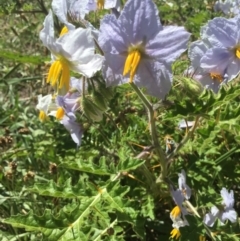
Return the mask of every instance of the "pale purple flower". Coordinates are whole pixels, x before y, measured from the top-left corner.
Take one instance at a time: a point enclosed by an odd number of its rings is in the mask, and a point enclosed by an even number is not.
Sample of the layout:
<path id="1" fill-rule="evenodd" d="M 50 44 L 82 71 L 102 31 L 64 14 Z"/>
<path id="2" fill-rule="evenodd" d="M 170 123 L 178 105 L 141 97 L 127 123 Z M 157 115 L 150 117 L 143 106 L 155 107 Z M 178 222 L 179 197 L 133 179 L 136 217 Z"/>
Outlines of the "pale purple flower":
<path id="1" fill-rule="evenodd" d="M 183 202 L 185 198 L 183 195 L 181 190 L 179 189 L 174 190 L 172 186 L 171 187 L 170 192 L 173 199 L 176 205 L 180 208 L 182 215 L 185 215 L 189 213 L 187 211 L 186 208 L 183 207 Z"/>
<path id="2" fill-rule="evenodd" d="M 113 15 L 106 15 L 101 22 L 99 38 L 99 44 L 104 53 L 105 59 L 103 70 L 103 75 L 106 80 L 107 86 L 125 84 L 123 83 L 134 82 L 137 86 L 146 88 L 149 94 L 163 99 L 169 91 L 171 87 L 172 80 L 171 63 L 177 59 L 186 49 L 188 40 L 190 35 L 183 27 L 171 26 L 163 27 L 160 22 L 156 5 L 150 0 L 128 0 L 118 19 Z"/>
<path id="3" fill-rule="evenodd" d="M 178 179 L 179 190 L 181 191 L 183 196 L 187 199 L 190 199 L 191 195 L 191 191 L 190 187 L 186 184 L 186 174 L 184 170 L 183 169 L 179 175 L 178 173 L 179 178 Z"/>
<path id="4" fill-rule="evenodd" d="M 208 40 L 212 47 L 209 48 L 201 59 L 201 63 L 200 66 L 205 70 L 211 73 L 226 73 L 230 82 L 233 78 L 237 76 L 240 70 L 240 33 L 239 35 L 240 27 L 240 16 L 230 19 L 219 17 L 209 21 L 206 27 L 204 32 L 205 36 L 208 36 Z"/>
<path id="5" fill-rule="evenodd" d="M 218 1 L 216 1 L 214 5 L 214 10 L 217 11 L 222 11 L 225 15 L 226 13 L 226 15 L 230 13 L 231 8 L 233 4 L 233 1 L 231 0 L 223 0 L 225 1 L 220 0 Z"/>
<path id="6" fill-rule="evenodd" d="M 80 96 L 78 92 L 75 92 L 71 94 L 67 94 L 64 96 L 57 96 L 56 99 L 57 106 L 62 107 L 64 109 L 65 113 L 72 112 L 77 112 L 75 111 L 79 109 L 80 101 L 79 103 L 79 98 Z"/>
<path id="7" fill-rule="evenodd" d="M 78 99 L 71 98 L 64 96 L 57 96 L 56 99 L 54 106 L 55 107 L 48 115 L 54 116 L 62 124 L 63 124 L 66 129 L 70 132 L 72 139 L 77 145 L 78 146 L 80 146 L 83 132 L 83 128 L 82 128 L 81 124 L 77 123 L 77 121 L 76 117 L 74 113 L 77 109 L 79 105 L 79 104 L 76 100 Z"/>
<path id="8" fill-rule="evenodd" d="M 75 89 L 79 94 L 80 96 L 82 93 L 82 78 L 78 79 L 80 78 L 71 77 L 70 80 L 70 93 L 69 91 L 68 95 L 72 94 L 72 93 Z M 85 84 L 85 87 L 87 87 L 87 81 Z"/>
<path id="9" fill-rule="evenodd" d="M 71 77 L 70 80 L 70 90 L 63 96 L 60 95 L 56 96 L 55 102 L 58 109 L 60 108 L 62 109 L 61 114 L 58 119 L 62 119 L 63 115 L 66 115 L 71 112 L 74 113 L 80 108 L 80 98 L 82 94 L 82 79 L 78 79 L 74 77 Z M 51 115 L 53 115 L 57 116 L 57 112 L 55 109 L 55 112 L 52 112 Z"/>
<path id="10" fill-rule="evenodd" d="M 222 204 L 222 208 L 220 209 L 215 206 L 214 205 L 211 209 L 211 212 L 206 214 L 203 221 L 208 226 L 212 227 L 217 218 L 219 218 L 220 221 L 223 226 L 224 224 L 227 219 L 233 223 L 235 223 L 237 220 L 237 214 L 233 207 L 234 205 L 234 198 L 233 191 L 232 189 L 229 193 L 226 188 L 222 188 L 221 193 L 221 195 L 223 199 Z"/>
<path id="11" fill-rule="evenodd" d="M 69 112 L 68 114 L 64 116 L 60 122 L 62 124 L 63 124 L 65 128 L 69 131 L 73 141 L 79 146 L 81 145 L 81 139 L 83 134 L 83 130 L 82 126 L 78 123 L 76 121 L 76 115 L 75 117 L 74 113 Z"/>
<path id="12" fill-rule="evenodd" d="M 216 2 L 214 6 L 214 10 L 217 11 L 223 12 L 226 15 L 238 15 L 240 12 L 240 1 L 238 0 L 220 0 Z"/>
<path id="13" fill-rule="evenodd" d="M 182 206 L 184 200 L 184 196 L 182 194 L 181 190 L 178 189 L 176 190 L 175 191 L 171 185 L 171 189 L 170 191 L 173 199 L 176 205 L 172 210 L 170 213 L 170 217 L 173 222 L 172 226 L 175 228 L 179 229 L 181 227 L 185 227 L 183 226 L 190 225 L 185 217 L 188 213 L 186 209 Z"/>
<path id="14" fill-rule="evenodd" d="M 198 40 L 190 44 L 189 50 L 188 54 L 191 61 L 191 65 L 189 69 L 188 68 L 188 72 L 193 79 L 200 82 L 204 87 L 208 89 L 212 89 L 215 93 L 217 93 L 220 87 L 228 81 L 226 74 L 222 71 L 221 71 L 210 69 L 201 68 L 200 66 L 200 62 L 202 58 L 203 58 L 210 47 L 208 42 L 204 41 Z M 205 38 L 205 35 L 202 36 Z"/>

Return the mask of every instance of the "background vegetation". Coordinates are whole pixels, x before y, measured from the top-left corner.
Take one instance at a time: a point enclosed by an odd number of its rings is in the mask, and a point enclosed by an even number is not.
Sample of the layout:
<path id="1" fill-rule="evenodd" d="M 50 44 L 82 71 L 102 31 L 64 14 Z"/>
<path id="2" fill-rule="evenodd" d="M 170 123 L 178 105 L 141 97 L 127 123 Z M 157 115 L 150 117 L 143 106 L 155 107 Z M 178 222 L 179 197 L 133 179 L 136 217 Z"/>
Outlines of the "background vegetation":
<path id="1" fill-rule="evenodd" d="M 158 178 L 160 169 L 158 161 L 151 149 L 151 138 L 149 134 L 149 126 L 145 108 L 129 86 L 123 86 L 111 90 L 109 107 L 100 123 L 91 123 L 83 116 L 81 121 L 85 130 L 81 148 L 77 149 L 69 134 L 62 125 L 52 119 L 42 124 L 38 119 L 38 113 L 36 109 L 37 95 L 51 93 L 51 88 L 44 82 L 49 66 L 49 53 L 39 40 L 39 32 L 50 5 L 51 1 L 37 0 L 30 1 L 22 0 L 0 1 L 0 22 L 2 27 L 0 33 L 0 178 L 0 240 L 6 241 L 21 240 L 125 240 L 129 241 L 148 240 L 168 240 L 172 225 L 169 215 L 174 205 L 166 184 L 156 184 L 153 180 Z M 239 156 L 239 117 L 240 111 L 239 100 L 240 88 L 237 80 L 230 86 L 221 90 L 217 96 L 207 91 L 199 95 L 182 75 L 189 63 L 186 55 L 173 65 L 175 75 L 173 89 L 165 101 L 161 102 L 151 99 L 156 105 L 155 114 L 160 141 L 171 161 L 168 178 L 177 186 L 177 174 L 183 169 L 187 172 L 188 182 L 193 192 L 191 201 L 201 215 L 207 212 L 208 208 L 221 202 L 219 194 L 222 187 L 234 190 L 236 211 L 240 211 L 240 202 L 239 185 L 240 179 Z M 184 25 L 192 35 L 192 40 L 196 40 L 199 36 L 200 27 L 217 14 L 213 12 L 213 1 L 186 0 L 156 1 L 164 25 L 173 24 Z M 200 219 L 189 215 L 190 226 L 181 230 L 183 240 L 199 240 L 199 234 L 205 235 L 206 231 Z M 239 240 L 239 224 L 222 226 L 215 226 L 216 240 Z M 180 119 L 198 120 L 198 125 L 191 133 L 177 128 Z M 177 144 L 182 142 L 184 138 L 188 140 L 178 153 L 171 154 Z M 150 170 L 151 178 L 146 180 L 143 168 Z M 141 151 L 146 151 L 145 160 L 136 158 Z M 172 140 L 172 146 L 166 145 L 166 140 Z M 97 20 L 101 17 L 101 13 L 96 13 Z M 61 25 L 56 21 L 56 29 Z"/>

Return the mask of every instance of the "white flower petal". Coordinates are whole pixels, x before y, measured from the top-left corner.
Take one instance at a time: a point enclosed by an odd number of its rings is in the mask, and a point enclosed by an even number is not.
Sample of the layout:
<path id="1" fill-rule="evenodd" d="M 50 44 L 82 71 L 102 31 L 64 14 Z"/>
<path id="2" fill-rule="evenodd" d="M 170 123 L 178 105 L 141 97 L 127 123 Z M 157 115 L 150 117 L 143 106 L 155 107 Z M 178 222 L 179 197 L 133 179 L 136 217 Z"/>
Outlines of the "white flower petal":
<path id="1" fill-rule="evenodd" d="M 70 17 L 77 21 L 84 19 L 85 15 L 89 13 L 88 6 L 87 8 L 88 2 L 88 0 L 71 0 L 70 3 L 69 11 L 68 11 L 70 16 L 72 16 Z"/>
<path id="2" fill-rule="evenodd" d="M 233 223 L 235 223 L 237 220 L 237 215 L 236 211 L 232 208 L 231 209 L 225 210 L 222 214 L 220 218 L 219 218 L 222 223 L 224 223 L 227 219 L 231 221 Z"/>
<path id="3" fill-rule="evenodd" d="M 214 207 L 211 207 L 211 214 L 216 217 L 219 217 L 220 211 L 216 206 L 212 206 Z"/>
<path id="4" fill-rule="evenodd" d="M 55 43 L 54 30 L 54 24 L 53 17 L 51 9 L 46 17 L 43 24 L 44 26 L 42 30 L 40 32 L 40 36 L 39 34 L 40 39 L 46 47 L 51 48 L 51 47 L 54 41 Z"/>
<path id="5" fill-rule="evenodd" d="M 75 26 L 72 24 L 68 22 L 67 17 L 67 13 L 70 5 L 68 1 L 64 0 L 53 0 L 52 3 L 52 7 L 53 11 L 58 18 L 60 22 L 61 22 L 70 30 L 75 29 Z"/>
<path id="6" fill-rule="evenodd" d="M 42 111 L 47 114 L 49 109 L 49 107 L 52 101 L 52 95 L 50 94 L 43 96 L 42 95 L 38 95 L 38 103 L 36 107 L 38 110 Z"/>
<path id="7" fill-rule="evenodd" d="M 184 170 L 183 169 L 179 175 L 178 173 L 179 178 L 178 179 L 179 188 L 186 199 L 190 199 L 191 195 L 191 190 L 187 184 L 186 183 L 186 174 Z"/>
<path id="8" fill-rule="evenodd" d="M 108 9 L 115 8 L 119 11 L 121 6 L 120 0 L 105 0 L 104 7 L 104 9 Z"/>
<path id="9" fill-rule="evenodd" d="M 220 192 L 223 199 L 223 204 L 225 204 L 227 208 L 232 208 L 234 204 L 234 196 L 233 191 L 232 189 L 229 193 L 226 188 L 222 188 L 221 192 Z"/>
<path id="10" fill-rule="evenodd" d="M 212 227 L 216 219 L 217 218 L 210 213 L 207 213 L 204 217 L 203 221 L 207 226 Z"/>
<path id="11" fill-rule="evenodd" d="M 102 68 L 102 65 L 104 58 L 103 56 L 95 54 L 97 55 L 91 55 L 91 60 L 85 64 L 80 63 L 80 64 L 75 65 L 73 66 L 72 64 L 72 70 L 73 70 L 79 73 L 84 75 L 89 78 L 91 78 L 96 72 Z"/>

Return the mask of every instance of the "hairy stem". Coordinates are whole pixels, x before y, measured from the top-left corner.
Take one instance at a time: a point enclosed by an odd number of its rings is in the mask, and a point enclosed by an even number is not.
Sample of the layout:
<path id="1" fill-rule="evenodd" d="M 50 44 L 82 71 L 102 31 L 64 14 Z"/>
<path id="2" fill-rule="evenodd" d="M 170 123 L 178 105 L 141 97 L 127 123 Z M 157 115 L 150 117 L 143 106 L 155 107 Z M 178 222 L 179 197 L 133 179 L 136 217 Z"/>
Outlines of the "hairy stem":
<path id="1" fill-rule="evenodd" d="M 158 156 L 161 167 L 161 172 L 160 179 L 163 180 L 164 180 L 167 174 L 167 163 L 165 157 L 165 155 L 159 143 L 157 134 L 155 121 L 154 114 L 153 106 L 152 105 L 141 91 L 134 83 L 130 83 L 131 86 L 137 94 L 139 98 L 140 98 L 147 109 L 148 111 L 148 116 L 150 127 L 150 132 L 152 139 L 152 144 L 157 155 Z"/>

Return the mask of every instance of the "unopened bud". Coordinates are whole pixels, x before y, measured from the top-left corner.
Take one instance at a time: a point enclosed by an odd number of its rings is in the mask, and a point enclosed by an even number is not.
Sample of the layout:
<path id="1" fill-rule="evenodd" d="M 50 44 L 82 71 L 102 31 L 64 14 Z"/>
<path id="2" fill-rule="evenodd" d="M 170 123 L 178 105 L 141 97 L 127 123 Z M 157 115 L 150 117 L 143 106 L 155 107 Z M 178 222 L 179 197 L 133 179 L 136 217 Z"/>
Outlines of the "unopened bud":
<path id="1" fill-rule="evenodd" d="M 101 93 L 100 93 L 96 91 L 94 91 L 92 95 L 93 102 L 98 106 L 100 110 L 105 111 L 107 109 L 107 105 L 106 100 Z"/>
<path id="2" fill-rule="evenodd" d="M 188 78 L 184 77 L 181 79 L 181 83 L 186 90 L 190 93 L 197 95 L 200 95 L 203 90 L 203 87 L 200 82 L 191 78 Z"/>
<path id="3" fill-rule="evenodd" d="M 81 101 L 82 109 L 82 110 L 87 117 L 92 120 L 98 122 L 102 120 L 103 114 L 103 113 L 96 104 L 92 103 L 94 102 L 92 101 L 86 97 L 85 97 L 83 98 L 82 99 L 82 103 Z"/>
<path id="4" fill-rule="evenodd" d="M 110 87 L 106 87 L 105 85 L 101 84 L 99 84 L 98 88 L 98 92 L 102 94 L 101 95 L 107 100 L 109 101 L 112 99 L 114 92 L 113 94 L 113 89 Z"/>

